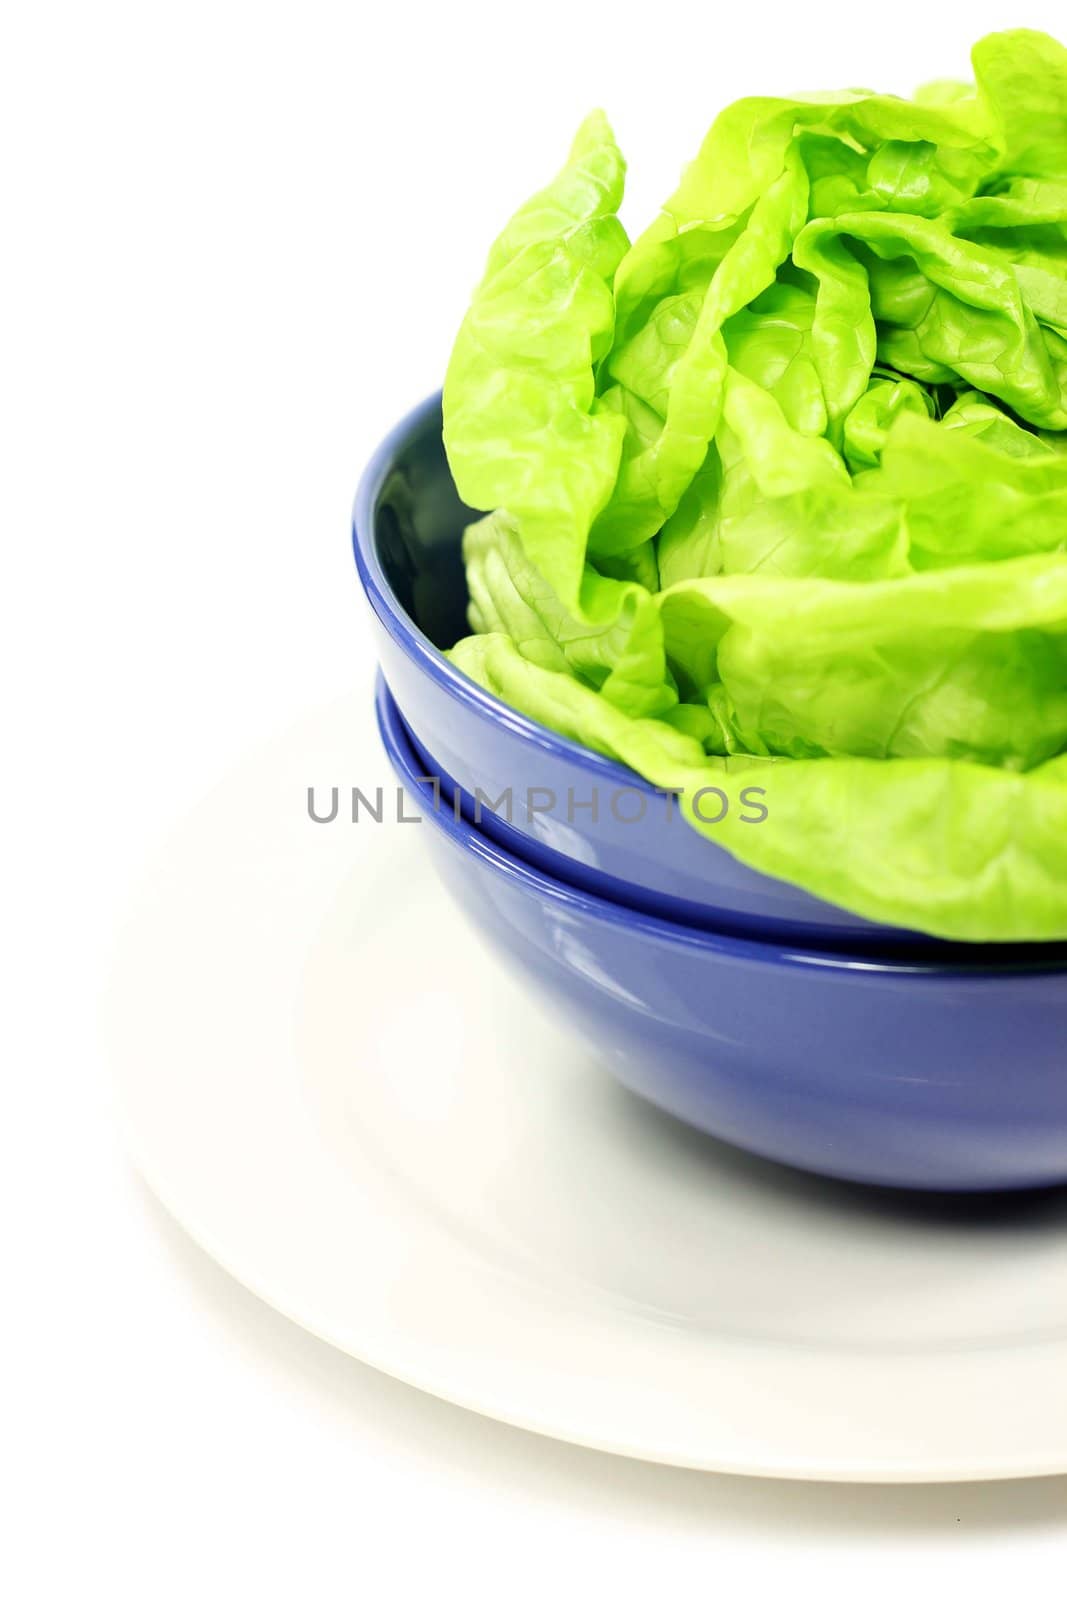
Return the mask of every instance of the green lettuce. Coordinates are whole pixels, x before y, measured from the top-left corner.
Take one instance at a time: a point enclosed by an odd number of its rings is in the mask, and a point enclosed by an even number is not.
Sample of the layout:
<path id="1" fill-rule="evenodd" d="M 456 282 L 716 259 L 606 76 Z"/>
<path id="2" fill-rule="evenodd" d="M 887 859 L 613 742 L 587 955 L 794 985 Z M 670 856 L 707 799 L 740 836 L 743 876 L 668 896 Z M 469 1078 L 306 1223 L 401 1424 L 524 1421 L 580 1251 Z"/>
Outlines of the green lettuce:
<path id="1" fill-rule="evenodd" d="M 618 218 L 625 168 L 605 117 L 587 118 L 559 175 L 513 217 L 494 246 L 455 345 L 444 388 L 445 443 L 460 496 L 485 514 L 465 535 L 472 634 L 450 652 L 457 666 L 513 707 L 679 794 L 691 825 L 750 865 L 877 920 L 963 941 L 1067 939 L 1067 51 L 1046 35 L 1015 29 L 976 44 L 973 85 L 940 81 L 907 100 L 866 91 L 744 100 L 722 112 L 658 218 L 630 244 Z M 759 782 L 768 819 L 747 826 L 740 806 L 711 824 L 695 798 L 709 785 L 730 791 Z"/>
<path id="2" fill-rule="evenodd" d="M 624 424 L 619 414 L 596 406 L 595 368 L 611 347 L 614 326 L 613 277 L 628 243 L 616 213 L 622 194 L 625 167 L 605 118 L 594 112 L 579 130 L 567 163 L 553 183 L 519 210 L 492 248 L 484 276 L 456 340 L 444 384 L 445 442 L 459 490 L 469 504 L 487 510 L 504 507 L 519 520 L 524 544 L 568 603 L 576 604 L 589 526 L 610 496 L 619 470 Z"/>

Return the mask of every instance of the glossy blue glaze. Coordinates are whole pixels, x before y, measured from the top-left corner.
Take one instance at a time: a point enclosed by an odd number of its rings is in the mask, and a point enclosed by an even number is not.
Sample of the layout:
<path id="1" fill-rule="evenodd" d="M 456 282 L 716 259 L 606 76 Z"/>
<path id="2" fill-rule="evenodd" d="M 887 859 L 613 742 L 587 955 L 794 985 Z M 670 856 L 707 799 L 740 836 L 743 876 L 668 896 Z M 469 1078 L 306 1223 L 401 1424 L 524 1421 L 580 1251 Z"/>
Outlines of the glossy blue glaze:
<path id="1" fill-rule="evenodd" d="M 483 826 L 503 847 L 528 856 L 553 875 L 656 915 L 753 937 L 814 942 L 884 942 L 889 935 L 905 944 L 929 944 L 923 935 L 879 926 L 747 867 L 684 823 L 676 805 L 633 772 L 543 728 L 477 686 L 452 666 L 441 653 L 465 633 L 466 585 L 460 546 L 462 529 L 476 516 L 459 502 L 443 451 L 439 396 L 414 410 L 382 443 L 366 469 L 355 501 L 353 541 L 357 568 L 374 616 L 381 667 L 412 734 L 429 762 L 471 797 L 480 789 L 493 799 L 510 788 L 515 798 L 510 822 L 485 811 Z M 620 800 L 616 817 L 610 803 L 622 789 L 644 798 L 645 814 L 639 822 L 622 820 L 641 800 Z M 537 810 L 546 793 L 558 799 L 551 813 Z M 599 801 L 596 821 L 584 806 L 596 791 Z"/>
<path id="2" fill-rule="evenodd" d="M 920 959 L 875 958 L 857 950 L 833 953 L 713 934 L 656 919 L 566 886 L 511 856 L 444 807 L 437 808 L 389 691 L 379 682 L 378 722 L 392 765 L 426 824 L 420 830 L 452 895 L 490 945 L 517 969 L 532 992 L 590 1042 L 607 1068 L 632 1090 L 707 1132 L 755 1153 L 832 1177 L 910 1188 L 960 1190 L 1028 1188 L 1067 1182 L 1067 968 L 1016 954 L 995 965 L 977 953 L 953 966 Z"/>

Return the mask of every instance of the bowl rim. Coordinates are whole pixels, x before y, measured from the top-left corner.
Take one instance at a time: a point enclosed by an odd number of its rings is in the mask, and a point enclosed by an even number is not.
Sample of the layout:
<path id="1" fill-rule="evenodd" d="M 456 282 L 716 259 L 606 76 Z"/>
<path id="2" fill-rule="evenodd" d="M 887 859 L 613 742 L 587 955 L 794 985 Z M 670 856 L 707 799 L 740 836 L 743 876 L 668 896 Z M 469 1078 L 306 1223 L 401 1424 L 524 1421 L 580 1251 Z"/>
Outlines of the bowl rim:
<path id="1" fill-rule="evenodd" d="M 708 951 L 724 958 L 773 966 L 817 968 L 840 977 L 854 971 L 873 978 L 973 979 L 985 985 L 992 980 L 1067 978 L 1067 954 L 1062 946 L 1050 946 L 1047 958 L 1034 955 L 1035 946 L 1025 946 L 1026 956 L 1001 960 L 923 960 L 904 953 L 898 956 L 865 954 L 863 945 L 851 950 L 809 948 L 692 927 L 625 906 L 553 878 L 497 844 L 445 806 L 431 805 L 420 786 L 430 781 L 421 771 L 399 708 L 379 668 L 375 688 L 375 715 L 383 745 L 394 770 L 423 817 L 439 829 L 453 846 L 475 858 L 503 878 L 542 899 L 586 917 L 637 932 L 655 940 Z"/>
<path id="2" fill-rule="evenodd" d="M 417 666 L 450 695 L 500 725 L 515 736 L 598 777 L 604 784 L 621 785 L 658 797 L 663 794 L 637 772 L 614 759 L 597 754 L 569 738 L 547 729 L 473 681 L 454 667 L 398 603 L 378 558 L 374 536 L 374 506 L 383 484 L 394 463 L 399 447 L 441 416 L 442 393 L 440 389 L 422 401 L 391 428 L 370 457 L 357 486 L 352 515 L 352 545 L 357 571 L 367 599 L 391 638 Z"/>

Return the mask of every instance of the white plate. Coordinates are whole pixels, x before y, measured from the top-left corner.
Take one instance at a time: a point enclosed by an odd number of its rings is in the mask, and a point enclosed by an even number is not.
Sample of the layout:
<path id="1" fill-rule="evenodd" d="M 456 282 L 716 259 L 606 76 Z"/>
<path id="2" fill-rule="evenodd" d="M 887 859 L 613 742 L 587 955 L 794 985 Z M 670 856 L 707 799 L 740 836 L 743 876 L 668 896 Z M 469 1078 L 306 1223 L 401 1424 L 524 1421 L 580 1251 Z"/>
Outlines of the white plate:
<path id="1" fill-rule="evenodd" d="M 370 1364 L 455 1402 L 539 1432 L 647 1459 L 743 1473 L 844 1480 L 933 1480 L 1036 1475 L 1067 1471 L 1067 1191 L 1004 1199 L 903 1198 L 801 1176 L 729 1150 L 667 1119 L 621 1090 L 497 967 L 435 884 L 417 827 L 344 821 L 346 790 L 383 785 L 388 808 L 396 795 L 366 707 L 346 701 L 304 721 L 235 773 L 206 800 L 157 863 L 123 935 L 108 1021 L 133 1156 L 158 1196 L 198 1242 L 245 1284 L 300 1324 Z M 342 815 L 331 826 L 310 822 L 305 799 L 312 783 L 320 801 L 338 784 Z"/>

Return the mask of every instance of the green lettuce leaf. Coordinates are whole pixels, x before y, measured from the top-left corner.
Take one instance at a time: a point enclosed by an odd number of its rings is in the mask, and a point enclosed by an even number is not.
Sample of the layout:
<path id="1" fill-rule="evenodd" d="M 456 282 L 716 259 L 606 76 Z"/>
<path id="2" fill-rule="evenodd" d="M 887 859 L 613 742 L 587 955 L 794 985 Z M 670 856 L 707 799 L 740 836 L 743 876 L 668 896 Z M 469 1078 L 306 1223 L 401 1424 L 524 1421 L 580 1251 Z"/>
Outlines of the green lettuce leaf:
<path id="1" fill-rule="evenodd" d="M 581 584 L 579 609 L 570 612 L 528 557 L 513 521 L 504 513 L 495 513 L 468 528 L 463 545 L 470 598 L 470 623 L 478 633 L 506 633 L 526 659 L 555 672 L 569 672 L 600 691 L 605 701 L 616 703 L 635 715 L 663 714 L 677 703 L 677 694 L 669 681 L 659 610 L 653 595 L 641 585 L 604 576 L 587 566 Z"/>
<path id="2" fill-rule="evenodd" d="M 488 511 L 504 507 L 517 518 L 525 548 L 569 604 L 576 604 L 590 526 L 612 492 L 619 465 L 624 427 L 620 415 L 594 409 L 596 368 L 610 347 L 615 318 L 611 282 L 627 241 L 616 214 L 622 195 L 625 166 L 604 116 L 594 112 L 578 132 L 567 163 L 552 184 L 517 212 L 492 248 L 485 273 L 455 342 L 444 385 L 444 439 L 459 494 L 471 506 Z"/>
<path id="3" fill-rule="evenodd" d="M 954 408 L 940 424 L 912 415 L 903 415 L 891 426 L 878 469 L 864 475 L 857 486 L 860 497 L 889 497 L 902 508 L 908 533 L 910 562 L 917 568 L 947 567 L 1005 560 L 1030 553 L 1067 551 L 1067 455 L 988 406 L 972 405 L 966 409 Z"/>
<path id="4" fill-rule="evenodd" d="M 979 92 L 992 113 L 1001 141 L 1000 172 L 1033 177 L 1063 178 L 1067 141 L 1067 51 L 1049 36 L 1030 30 L 1020 29 L 988 36 L 976 44 L 972 56 Z"/>
<path id="5" fill-rule="evenodd" d="M 457 666 L 490 692 L 549 728 L 637 771 L 665 792 L 679 792 L 683 811 L 692 827 L 754 869 L 776 876 L 864 917 L 958 941 L 1064 940 L 1067 931 L 1067 755 L 1024 773 L 941 759 L 760 760 L 749 756 L 709 759 L 697 737 L 662 720 L 629 716 L 580 683 L 528 663 L 506 635 L 466 638 L 450 653 Z M 768 819 L 759 825 L 745 824 L 741 794 L 752 786 L 760 788 Z M 701 797 L 711 786 L 725 792 L 732 804 L 718 823 L 706 819 L 722 810 Z"/>
<path id="6" fill-rule="evenodd" d="M 689 691 L 714 692 L 742 746 L 756 753 L 804 757 L 850 755 L 885 758 L 933 755 L 1027 769 L 1067 749 L 1067 556 L 1053 555 L 918 574 L 890 581 L 851 583 L 819 578 L 738 577 L 697 580 L 675 586 L 660 596 L 667 655 L 677 678 Z"/>

